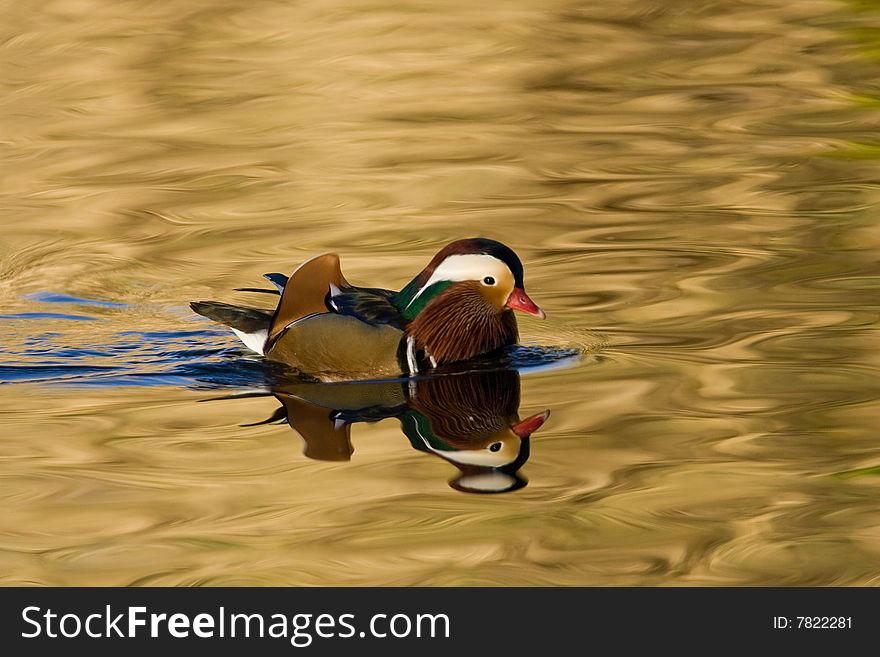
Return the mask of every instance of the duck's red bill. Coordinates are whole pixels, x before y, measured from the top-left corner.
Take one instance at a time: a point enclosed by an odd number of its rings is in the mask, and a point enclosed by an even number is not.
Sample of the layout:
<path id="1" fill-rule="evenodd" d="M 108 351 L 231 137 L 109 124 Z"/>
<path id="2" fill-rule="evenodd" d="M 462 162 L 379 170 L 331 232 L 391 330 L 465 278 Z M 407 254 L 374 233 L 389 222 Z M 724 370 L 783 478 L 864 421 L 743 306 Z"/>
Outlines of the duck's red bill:
<path id="1" fill-rule="evenodd" d="M 544 319 L 546 315 L 529 297 L 522 288 L 514 288 L 506 303 L 506 307 L 524 312 L 530 315 Z"/>
<path id="2" fill-rule="evenodd" d="M 549 410 L 531 416 L 511 426 L 511 430 L 522 439 L 527 438 L 541 427 L 551 414 Z"/>

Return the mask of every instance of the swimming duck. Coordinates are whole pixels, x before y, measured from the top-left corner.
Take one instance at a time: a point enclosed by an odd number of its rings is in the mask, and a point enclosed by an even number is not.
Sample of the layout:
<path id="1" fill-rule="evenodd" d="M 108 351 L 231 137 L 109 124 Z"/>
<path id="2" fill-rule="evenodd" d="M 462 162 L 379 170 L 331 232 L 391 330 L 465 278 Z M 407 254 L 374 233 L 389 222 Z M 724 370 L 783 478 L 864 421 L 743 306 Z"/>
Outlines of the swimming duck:
<path id="1" fill-rule="evenodd" d="M 342 274 L 338 254 L 322 254 L 303 263 L 288 277 L 278 274 L 265 274 L 281 297 L 274 311 L 208 301 L 192 302 L 193 311 L 230 327 L 250 349 L 272 361 L 279 361 L 322 380 L 416 374 L 492 352 L 518 342 L 518 332 L 514 309 L 544 319 L 545 313 L 525 294 L 522 263 L 513 250 L 499 242 L 481 237 L 453 241 L 438 252 L 426 267 L 400 291 L 352 286 Z"/>

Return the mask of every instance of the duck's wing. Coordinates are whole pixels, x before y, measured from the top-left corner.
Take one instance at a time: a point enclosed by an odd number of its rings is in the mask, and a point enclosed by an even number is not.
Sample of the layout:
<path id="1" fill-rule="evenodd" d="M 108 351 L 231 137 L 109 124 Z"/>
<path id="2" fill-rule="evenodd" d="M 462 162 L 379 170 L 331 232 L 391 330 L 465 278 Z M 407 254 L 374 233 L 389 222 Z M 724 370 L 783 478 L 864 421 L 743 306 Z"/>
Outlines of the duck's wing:
<path id="1" fill-rule="evenodd" d="M 370 323 L 390 324 L 402 329 L 402 324 L 406 321 L 392 302 L 397 293 L 391 290 L 376 288 L 366 288 L 351 287 L 339 289 L 330 288 L 332 302 L 326 310 L 340 314 L 354 316 Z M 277 295 L 282 295 L 288 283 L 289 277 L 279 273 L 267 273 L 262 276 L 272 283 L 276 289 L 254 288 L 235 288 L 236 291 L 250 292 Z"/>
<path id="2" fill-rule="evenodd" d="M 330 309 L 325 301 L 333 288 L 338 289 L 349 286 L 341 271 L 338 254 L 323 254 L 310 259 L 298 267 L 287 280 L 282 292 L 280 301 L 273 316 L 269 329 L 267 346 L 271 344 L 291 323 L 308 316 L 328 312 Z"/>
<path id="3" fill-rule="evenodd" d="M 351 286 L 342 274 L 338 254 L 322 254 L 304 263 L 288 278 L 278 274 L 267 274 L 267 278 L 281 290 L 281 298 L 270 327 L 268 344 L 272 344 L 287 327 L 298 320 L 315 314 L 332 313 L 354 317 L 371 325 L 390 325 L 401 330 L 406 321 L 392 302 L 396 292 L 379 288 L 364 288 Z"/>
<path id="4" fill-rule="evenodd" d="M 339 314 L 352 316 L 372 325 L 389 325 L 402 330 L 406 321 L 392 301 L 396 293 L 390 290 L 378 288 L 367 288 L 349 287 L 333 291 L 330 298 L 329 303 L 333 310 Z"/>

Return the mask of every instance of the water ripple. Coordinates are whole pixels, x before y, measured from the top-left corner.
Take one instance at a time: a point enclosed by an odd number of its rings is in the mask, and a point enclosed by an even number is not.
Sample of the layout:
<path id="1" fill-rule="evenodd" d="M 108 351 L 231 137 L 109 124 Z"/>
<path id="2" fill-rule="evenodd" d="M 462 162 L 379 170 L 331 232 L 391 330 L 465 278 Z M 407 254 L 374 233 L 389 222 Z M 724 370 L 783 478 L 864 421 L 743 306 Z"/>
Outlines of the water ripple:
<path id="1" fill-rule="evenodd" d="M 0 485 L 2 583 L 35 585 L 876 585 L 880 524 L 877 520 L 878 279 L 877 16 L 870 3 L 551 0 L 545 2 L 357 3 L 210 3 L 34 0 L 4 9 L 3 186 L 0 192 L 0 383 Z M 508 495 L 462 495 L 448 488 L 449 464 L 414 451 L 392 419 L 357 424 L 350 463 L 309 461 L 288 426 L 256 423 L 273 415 L 275 401 L 255 395 L 202 404 L 211 389 L 262 389 L 274 373 L 185 306 L 197 297 L 249 302 L 228 290 L 258 283 L 264 271 L 289 271 L 315 252 L 338 251 L 350 281 L 393 288 L 403 286 L 447 241 L 478 233 L 510 243 L 524 260 L 528 293 L 549 313 L 546 322 L 522 321 L 523 346 L 507 353 L 507 365 L 522 369 L 522 413 L 553 412 L 531 446 L 527 486 Z"/>

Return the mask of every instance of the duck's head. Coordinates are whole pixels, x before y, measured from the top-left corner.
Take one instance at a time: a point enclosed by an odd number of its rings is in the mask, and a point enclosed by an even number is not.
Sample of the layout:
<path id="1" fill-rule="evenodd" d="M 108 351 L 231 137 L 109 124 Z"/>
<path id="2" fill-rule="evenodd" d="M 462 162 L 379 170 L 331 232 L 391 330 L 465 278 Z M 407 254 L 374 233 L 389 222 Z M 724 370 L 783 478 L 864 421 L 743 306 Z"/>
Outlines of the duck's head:
<path id="1" fill-rule="evenodd" d="M 412 320 L 433 300 L 451 288 L 455 291 L 465 289 L 477 290 L 486 302 L 500 311 L 506 309 L 516 310 L 544 319 L 545 313 L 526 295 L 523 279 L 523 265 L 516 253 L 507 246 L 494 240 L 483 238 L 470 238 L 452 242 L 439 251 L 430 262 L 397 296 L 395 302 L 406 318 Z"/>
<path id="2" fill-rule="evenodd" d="M 394 303 L 410 324 L 406 333 L 411 338 L 410 349 L 413 363 L 422 356 L 434 365 L 464 360 L 517 342 L 518 332 L 512 310 L 520 311 L 543 319 L 546 315 L 525 292 L 522 262 L 513 250 L 499 242 L 484 238 L 471 238 L 452 242 L 439 251 L 424 270 L 396 295 Z"/>

